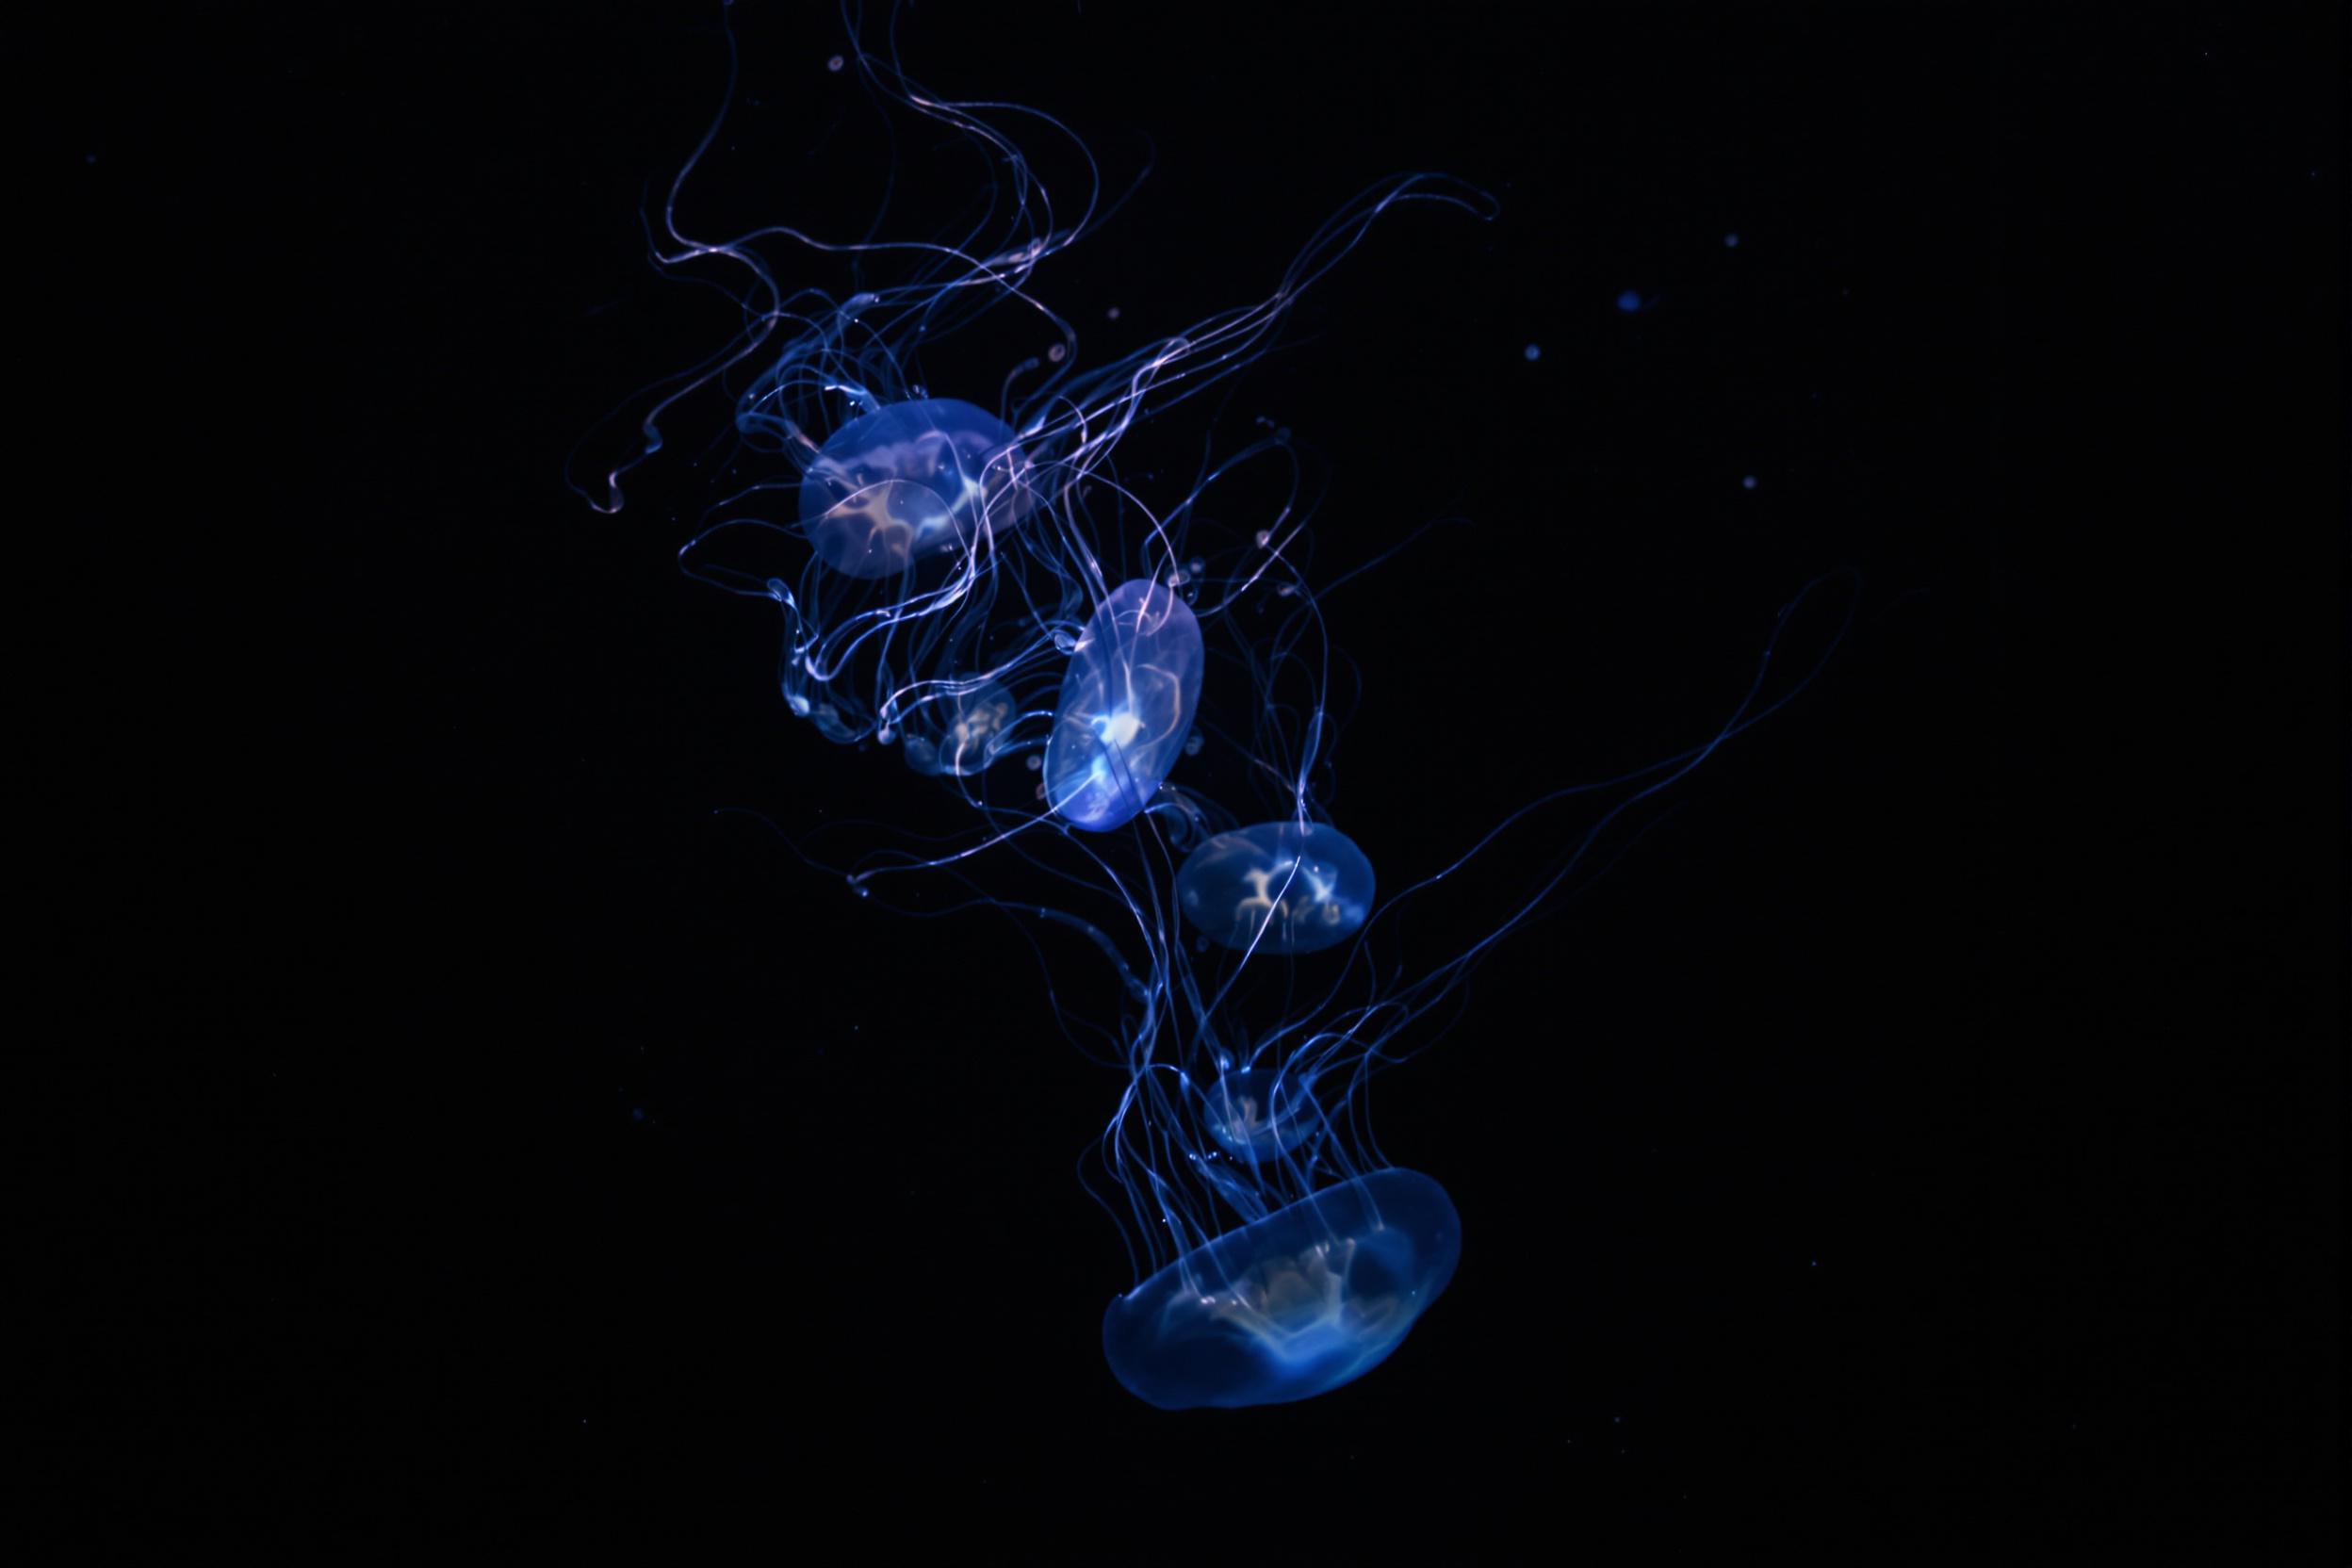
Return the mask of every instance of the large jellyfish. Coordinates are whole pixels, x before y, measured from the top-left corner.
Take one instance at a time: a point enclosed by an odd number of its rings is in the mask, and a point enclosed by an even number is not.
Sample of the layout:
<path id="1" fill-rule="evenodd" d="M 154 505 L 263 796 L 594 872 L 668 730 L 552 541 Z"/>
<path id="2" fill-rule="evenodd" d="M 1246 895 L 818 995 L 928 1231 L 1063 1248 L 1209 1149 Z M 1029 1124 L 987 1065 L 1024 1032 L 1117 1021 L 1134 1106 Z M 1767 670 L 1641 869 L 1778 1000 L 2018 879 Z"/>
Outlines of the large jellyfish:
<path id="1" fill-rule="evenodd" d="M 1208 939 L 1232 949 L 1298 955 L 1331 947 L 1362 927 L 1371 908 L 1376 884 L 1370 862 L 1351 840 L 1328 824 L 1265 823 L 1213 836 L 1187 858 L 1177 879 L 1178 901 L 1184 915 Z"/>
<path id="2" fill-rule="evenodd" d="M 1142 580 L 1124 582 L 1104 599 L 1075 644 L 1042 765 L 1051 808 L 1075 826 L 1101 832 L 1122 825 L 1147 808 L 1182 750 L 1199 698 L 1205 655 L 1193 610 L 1167 584 Z"/>
<path id="3" fill-rule="evenodd" d="M 972 404 L 955 399 L 930 399 L 892 404 L 848 422 L 827 440 L 802 478 L 799 501 L 803 529 L 825 564 L 850 577 L 895 577 L 924 559 L 970 547 L 985 534 L 1015 526 L 1029 509 L 1025 460 L 1009 427 Z"/>
<path id="4" fill-rule="evenodd" d="M 1103 1320 L 1104 1348 L 1115 1376 L 1131 1393 L 1159 1408 L 1238 1407 L 1305 1399 L 1333 1389 L 1378 1366 L 1450 1282 L 1461 1250 L 1460 1220 L 1444 1188 L 1425 1175 L 1395 1167 L 1320 1191 L 1186 1253 L 1112 1302 Z"/>

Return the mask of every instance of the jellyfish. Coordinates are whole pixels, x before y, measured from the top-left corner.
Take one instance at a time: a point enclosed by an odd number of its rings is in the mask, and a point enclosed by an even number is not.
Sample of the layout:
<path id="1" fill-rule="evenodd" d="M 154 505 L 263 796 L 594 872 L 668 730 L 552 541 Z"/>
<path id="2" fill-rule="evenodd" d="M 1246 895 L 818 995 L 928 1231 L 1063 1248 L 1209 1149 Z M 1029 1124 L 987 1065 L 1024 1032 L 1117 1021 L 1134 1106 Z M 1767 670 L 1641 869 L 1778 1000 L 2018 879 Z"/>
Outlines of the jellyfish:
<path id="1" fill-rule="evenodd" d="M 1200 1090 L 1200 1118 L 1211 1136 L 1233 1157 L 1251 1164 L 1292 1151 L 1324 1129 L 1323 1116 L 1303 1073 L 1255 1068 L 1227 1070 L 1213 1084 Z"/>
<path id="2" fill-rule="evenodd" d="M 1443 1186 L 1421 1173 L 1391 1167 L 1323 1190 L 1197 1247 L 1111 1302 L 1102 1326 L 1106 1357 L 1119 1383 L 1159 1409 L 1232 1408 L 1295 1401 L 1329 1392 L 1369 1371 L 1389 1356 L 1450 1281 L 1462 1247 L 1459 1218 Z"/>
<path id="3" fill-rule="evenodd" d="M 1139 579 L 1120 584 L 1094 612 L 1072 651 L 1042 769 L 1051 808 L 1075 826 L 1100 832 L 1124 825 L 1148 805 L 1182 751 L 1200 694 L 1205 652 L 1192 610 L 1166 584 Z"/>
<path id="4" fill-rule="evenodd" d="M 1293 954 L 1312 953 L 1338 943 L 1364 924 L 1372 904 L 1376 882 L 1369 860 L 1351 840 L 1331 825 L 1284 821 L 1261 824 L 1210 837 L 1187 858 L 1177 878 L 1178 899 L 1184 915 L 1208 939 L 1235 950 Z"/>
<path id="5" fill-rule="evenodd" d="M 954 399 L 929 399 L 889 405 L 845 424 L 826 442 L 808 467 L 800 484 L 801 527 L 826 565 L 849 577 L 871 579 L 897 576 L 927 558 L 968 549 L 985 534 L 1016 526 L 1034 504 L 1027 482 L 1028 465 L 1009 426 L 972 404 Z"/>
<path id="6" fill-rule="evenodd" d="M 928 695 L 906 710 L 903 723 L 903 752 L 908 765 L 920 774 L 968 776 L 983 772 L 1003 751 L 1019 710 L 1013 695 L 995 680 L 986 680 L 967 690 L 947 682 L 947 690 Z"/>

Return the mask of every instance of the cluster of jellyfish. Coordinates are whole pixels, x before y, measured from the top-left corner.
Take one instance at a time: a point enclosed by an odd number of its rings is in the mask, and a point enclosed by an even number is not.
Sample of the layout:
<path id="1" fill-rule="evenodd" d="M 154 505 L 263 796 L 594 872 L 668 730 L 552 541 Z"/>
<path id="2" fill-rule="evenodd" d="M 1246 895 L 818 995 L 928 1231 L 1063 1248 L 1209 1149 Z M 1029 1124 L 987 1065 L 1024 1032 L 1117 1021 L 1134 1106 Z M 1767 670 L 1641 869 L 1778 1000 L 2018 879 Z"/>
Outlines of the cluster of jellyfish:
<path id="1" fill-rule="evenodd" d="M 1119 890 L 1147 957 L 1119 967 L 1139 1007 L 1123 1050 L 1129 1083 L 1103 1146 L 1152 1265 L 1107 1311 L 1102 1337 L 1110 1366 L 1127 1390 L 1162 1408 L 1245 1406 L 1309 1397 L 1348 1381 L 1384 1360 L 1449 1282 L 1462 1243 L 1453 1204 L 1430 1177 L 1371 1162 L 1347 1135 L 1339 1103 L 1369 1057 L 1349 1033 L 1270 1031 L 1245 1055 L 1225 1045 L 1213 997 L 1248 966 L 1309 965 L 1364 931 L 1379 893 L 1372 861 L 1350 835 L 1315 815 L 1304 777 L 1294 777 L 1285 815 L 1235 820 L 1182 782 L 1206 700 L 1255 708 L 1260 690 L 1217 691 L 1202 626 L 1236 619 L 1204 560 L 1179 558 L 1161 523 L 1132 569 L 1108 570 L 1109 544 L 1080 525 L 1075 494 L 1102 475 L 1103 451 L 1033 420 L 1021 427 L 959 398 L 875 396 L 863 387 L 845 418 L 780 450 L 798 460 L 790 521 L 731 514 L 711 523 L 684 550 L 687 570 L 744 593 L 750 575 L 717 558 L 747 530 L 788 536 L 807 553 L 798 580 L 758 580 L 788 624 L 778 681 L 790 709 L 831 741 L 895 750 L 906 768 L 949 781 L 992 825 L 980 845 L 850 874 L 852 886 L 1035 838 L 1150 836 L 1150 853 L 1125 857 L 1090 849 L 1082 861 Z M 776 387 L 764 380 L 746 395 L 739 422 L 755 433 L 774 416 Z M 1311 600 L 1285 578 L 1285 599 L 1312 618 Z M 1205 953 L 1223 955 L 1224 974 L 1201 974 Z M 1174 874 L 1156 880 L 1149 865 L 1165 855 Z M 1262 564 L 1281 573 L 1281 557 L 1258 546 Z"/>
<path id="2" fill-rule="evenodd" d="M 1460 1217 L 1438 1181 L 1388 1161 L 1368 1127 L 1366 1083 L 1493 942 L 1544 903 L 1610 816 L 1696 765 L 1714 745 L 1761 716 L 1749 701 L 1704 744 L 1610 784 L 1636 785 L 1488 935 L 1409 978 L 1362 954 L 1373 925 L 1495 840 L 1500 823 L 1444 871 L 1381 898 L 1378 827 L 1329 819 L 1325 622 L 1306 563 L 1300 462 L 1284 430 L 1254 433 L 1157 498 L 1113 463 L 1122 441 L 1259 358 L 1300 293 L 1350 253 L 1385 212 L 1415 202 L 1491 218 L 1486 194 L 1443 175 L 1402 175 L 1363 193 L 1312 234 L 1270 292 L 1086 371 L 1073 326 L 1043 302 L 1035 275 L 1103 220 L 1093 159 L 1050 117 L 1021 111 L 1080 150 L 1089 188 L 1065 222 L 1020 150 L 983 112 L 910 82 L 893 48 L 849 57 L 874 102 L 969 144 L 1008 185 L 969 231 L 920 241 L 842 240 L 780 228 L 721 242 L 687 238 L 676 220 L 678 191 L 719 130 L 715 121 L 660 211 L 657 266 L 733 270 L 747 326 L 726 349 L 635 409 L 632 449 L 580 487 L 600 511 L 619 510 L 623 477 L 662 446 L 658 422 L 698 389 L 723 389 L 742 482 L 710 506 L 678 558 L 690 577 L 775 607 L 784 626 L 777 678 L 784 703 L 821 737 L 940 781 L 971 812 L 963 839 L 871 854 L 841 871 L 858 896 L 923 873 L 960 880 L 975 905 L 1080 932 L 1126 997 L 1118 1024 L 1091 1026 L 1123 1085 L 1089 1159 L 1130 1250 L 1134 1282 L 1106 1309 L 1102 1348 L 1120 1385 L 1158 1408 L 1241 1407 L 1309 1398 L 1352 1381 L 1391 1356 L 1450 1283 L 1462 1244 Z M 939 342 L 1004 305 L 1051 338 L 987 392 L 940 395 L 923 378 Z M 855 265 L 855 293 L 785 292 L 760 242 L 776 239 Z M 1252 527 L 1204 527 L 1205 499 L 1239 473 L 1277 474 Z M 1058 903 L 993 895 L 988 868 L 1012 859 L 1041 867 L 1072 896 Z M 1204 785 L 1217 760 L 1251 798 L 1236 811 Z"/>

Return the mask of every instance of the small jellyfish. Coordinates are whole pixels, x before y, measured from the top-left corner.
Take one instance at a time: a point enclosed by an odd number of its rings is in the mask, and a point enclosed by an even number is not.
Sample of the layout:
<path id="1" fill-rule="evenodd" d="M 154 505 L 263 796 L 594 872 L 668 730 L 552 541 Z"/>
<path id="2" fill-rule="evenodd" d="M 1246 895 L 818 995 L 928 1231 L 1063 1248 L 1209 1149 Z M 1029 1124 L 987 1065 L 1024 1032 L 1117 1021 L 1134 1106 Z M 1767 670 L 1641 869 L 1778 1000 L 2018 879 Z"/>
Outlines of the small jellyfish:
<path id="1" fill-rule="evenodd" d="M 1227 1070 L 1212 1085 L 1198 1088 L 1200 1119 L 1212 1137 L 1233 1158 L 1252 1165 L 1292 1151 L 1322 1132 L 1327 1124 L 1304 1074 L 1278 1069 L 1254 1068 Z"/>
<path id="2" fill-rule="evenodd" d="M 1101 831 L 1120 826 L 1147 807 L 1181 753 L 1197 705 L 1206 653 L 1194 613 L 1168 586 L 1139 579 L 1121 584 L 1103 600 L 1074 645 L 1044 760 L 1044 784 L 1052 809 L 1080 828 Z"/>
<path id="3" fill-rule="evenodd" d="M 923 702 L 907 714 L 903 750 L 909 766 L 923 774 L 968 776 L 981 773 L 1000 756 L 1019 710 L 1012 696 L 1000 682 L 987 681 L 968 692 L 953 692 Z"/>
<path id="4" fill-rule="evenodd" d="M 1184 916 L 1212 940 L 1233 950 L 1285 954 L 1310 953 L 1332 946 L 1362 927 L 1370 911 L 1376 885 L 1371 863 L 1350 839 L 1330 825 L 1283 821 L 1252 825 L 1211 837 L 1188 857 L 1175 882 Z"/>
<path id="5" fill-rule="evenodd" d="M 1033 507 L 1025 460 L 1009 427 L 972 404 L 950 398 L 896 403 L 855 419 L 834 433 L 812 462 L 799 487 L 802 528 L 825 564 L 846 576 L 870 579 L 896 576 L 926 558 L 967 549 L 985 533 L 1013 528 Z"/>
<path id="6" fill-rule="evenodd" d="M 845 744 L 855 743 L 862 737 L 860 728 L 844 719 L 833 703 L 821 701 L 805 707 L 806 698 L 794 704 L 794 711 L 807 718 L 823 737 L 836 743 Z"/>
<path id="7" fill-rule="evenodd" d="M 1462 1248 L 1459 1217 L 1441 1185 L 1418 1172 L 1390 1168 L 1322 1191 L 1218 1237 L 1162 1268 L 1107 1308 L 1103 1331 L 1106 1358 L 1120 1383 L 1138 1397 L 1161 1409 L 1236 1408 L 1305 1399 L 1344 1385 L 1385 1360 L 1450 1281 Z"/>

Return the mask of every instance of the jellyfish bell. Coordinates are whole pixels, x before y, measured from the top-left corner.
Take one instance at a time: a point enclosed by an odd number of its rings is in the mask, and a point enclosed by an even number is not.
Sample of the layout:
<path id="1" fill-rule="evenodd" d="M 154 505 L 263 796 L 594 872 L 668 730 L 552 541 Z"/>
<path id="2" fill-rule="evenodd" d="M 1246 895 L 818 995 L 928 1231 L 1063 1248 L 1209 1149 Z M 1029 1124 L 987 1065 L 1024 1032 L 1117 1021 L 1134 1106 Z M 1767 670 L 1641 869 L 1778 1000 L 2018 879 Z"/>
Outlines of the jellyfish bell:
<path id="1" fill-rule="evenodd" d="M 986 680 L 968 690 L 947 689 L 908 707 L 905 715 L 903 751 L 908 765 L 920 774 L 965 776 L 980 774 L 1003 753 L 1019 709 L 1010 692 L 998 681 Z"/>
<path id="2" fill-rule="evenodd" d="M 1165 583 L 1138 579 L 1123 583 L 1101 602 L 1073 645 L 1042 766 L 1049 808 L 1075 826 L 1100 832 L 1122 825 L 1147 807 L 1180 756 L 1198 703 L 1206 652 L 1193 611 Z"/>
<path id="3" fill-rule="evenodd" d="M 1318 1192 L 1194 1249 L 1110 1303 L 1102 1328 L 1106 1358 L 1122 1387 L 1159 1409 L 1235 1408 L 1306 1399 L 1347 1383 L 1385 1361 L 1450 1281 L 1462 1247 L 1459 1218 L 1442 1185 L 1418 1172 L 1390 1168 Z"/>
<path id="4" fill-rule="evenodd" d="M 1175 882 L 1183 914 L 1210 940 L 1233 950 L 1302 955 L 1332 946 L 1363 927 L 1371 908 L 1377 882 L 1369 860 L 1352 841 L 1331 825 L 1287 821 L 1261 824 L 1216 835 L 1203 841 L 1186 859 Z"/>
<path id="5" fill-rule="evenodd" d="M 1304 1075 L 1281 1069 L 1253 1068 L 1227 1070 L 1213 1083 L 1198 1088 L 1200 1120 L 1212 1138 L 1233 1159 L 1252 1164 L 1290 1152 L 1322 1133 L 1327 1123 Z"/>
<path id="6" fill-rule="evenodd" d="M 805 472 L 799 489 L 802 530 L 825 565 L 851 578 L 874 579 L 898 576 L 926 559 L 969 550 L 983 535 L 1011 530 L 1035 507 L 1028 465 L 1009 426 L 972 404 L 953 399 L 927 399 L 888 405 L 842 425 L 825 444 Z"/>
<path id="7" fill-rule="evenodd" d="M 838 744 L 851 744 L 860 738 L 861 732 L 858 727 L 844 719 L 838 708 L 830 701 L 810 699 L 796 694 L 790 698 L 793 711 L 809 722 L 824 738 Z"/>

